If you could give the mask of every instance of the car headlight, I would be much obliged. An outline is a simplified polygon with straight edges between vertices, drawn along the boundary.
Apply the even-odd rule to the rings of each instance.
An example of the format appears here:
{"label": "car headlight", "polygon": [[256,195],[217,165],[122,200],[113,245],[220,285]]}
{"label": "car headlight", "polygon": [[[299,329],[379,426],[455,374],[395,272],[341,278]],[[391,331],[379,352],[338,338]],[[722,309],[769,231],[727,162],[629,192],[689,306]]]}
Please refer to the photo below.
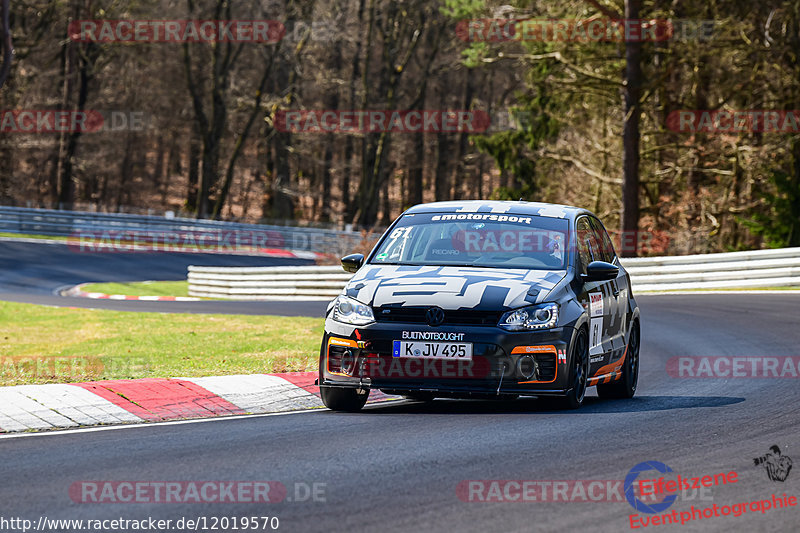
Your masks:
{"label": "car headlight", "polygon": [[498,325],[502,328],[511,331],[519,331],[549,329],[555,327],[558,321],[559,308],[557,303],[548,303],[540,305],[526,307],[507,312],[502,316]]}
{"label": "car headlight", "polygon": [[347,324],[358,325],[365,325],[375,321],[374,315],[370,306],[361,303],[354,299],[344,296],[339,296],[334,302],[332,314],[333,319]]}

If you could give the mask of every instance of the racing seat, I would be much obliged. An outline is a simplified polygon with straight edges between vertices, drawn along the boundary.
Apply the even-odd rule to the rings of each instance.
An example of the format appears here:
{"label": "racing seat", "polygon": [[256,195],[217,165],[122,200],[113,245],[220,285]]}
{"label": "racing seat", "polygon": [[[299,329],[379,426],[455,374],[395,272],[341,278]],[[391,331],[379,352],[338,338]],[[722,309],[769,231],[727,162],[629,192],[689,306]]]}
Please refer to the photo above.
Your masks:
{"label": "racing seat", "polygon": [[431,242],[426,251],[425,258],[426,261],[450,261],[459,259],[462,255],[462,252],[455,248],[454,248],[452,239],[438,239]]}

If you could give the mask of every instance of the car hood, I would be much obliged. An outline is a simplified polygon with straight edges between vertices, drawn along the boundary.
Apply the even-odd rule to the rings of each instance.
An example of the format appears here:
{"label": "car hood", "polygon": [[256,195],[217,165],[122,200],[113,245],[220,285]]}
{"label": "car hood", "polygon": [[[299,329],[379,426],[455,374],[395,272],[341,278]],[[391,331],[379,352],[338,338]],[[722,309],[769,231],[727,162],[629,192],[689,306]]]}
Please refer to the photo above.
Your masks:
{"label": "car hood", "polygon": [[363,303],[378,307],[390,305],[411,306],[436,306],[446,309],[479,309],[494,310],[511,309],[541,302],[559,281],[567,275],[565,270],[536,270],[466,267],[420,266],[393,266],[365,265],[357,272],[344,289],[343,293]]}

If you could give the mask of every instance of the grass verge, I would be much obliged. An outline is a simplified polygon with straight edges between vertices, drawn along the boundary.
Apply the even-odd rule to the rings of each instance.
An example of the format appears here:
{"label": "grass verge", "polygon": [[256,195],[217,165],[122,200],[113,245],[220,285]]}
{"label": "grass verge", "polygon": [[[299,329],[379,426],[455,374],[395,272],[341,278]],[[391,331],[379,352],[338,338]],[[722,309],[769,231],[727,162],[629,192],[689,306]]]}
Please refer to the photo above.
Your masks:
{"label": "grass verge", "polygon": [[50,240],[67,241],[69,237],[63,236],[52,236],[37,234],[24,234],[16,233],[0,232],[0,238],[10,238],[29,239]]}
{"label": "grass verge", "polygon": [[0,302],[0,386],[41,383],[63,383],[109,379],[129,379],[155,377],[184,377],[316,370],[324,319],[318,318],[259,316],[167,314],[60,308],[5,302]]}
{"label": "grass verge", "polygon": [[97,283],[84,285],[82,290],[89,293],[94,292],[112,295],[143,296],[188,296],[188,281],[145,281],[143,282],[117,283]]}

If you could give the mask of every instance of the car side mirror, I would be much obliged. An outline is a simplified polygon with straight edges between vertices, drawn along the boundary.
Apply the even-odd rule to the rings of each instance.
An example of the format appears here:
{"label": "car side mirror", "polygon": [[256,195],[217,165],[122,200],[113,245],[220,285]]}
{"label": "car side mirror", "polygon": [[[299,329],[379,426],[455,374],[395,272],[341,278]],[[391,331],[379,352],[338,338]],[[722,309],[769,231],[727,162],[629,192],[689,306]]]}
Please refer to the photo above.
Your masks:
{"label": "car side mirror", "polygon": [[363,265],[365,258],[363,254],[353,254],[346,256],[341,259],[341,264],[344,271],[351,273],[356,273]]}
{"label": "car side mirror", "polygon": [[589,282],[600,281],[606,281],[614,279],[619,275],[619,267],[607,262],[601,261],[592,261],[587,267],[585,274],[582,274],[582,279]]}

